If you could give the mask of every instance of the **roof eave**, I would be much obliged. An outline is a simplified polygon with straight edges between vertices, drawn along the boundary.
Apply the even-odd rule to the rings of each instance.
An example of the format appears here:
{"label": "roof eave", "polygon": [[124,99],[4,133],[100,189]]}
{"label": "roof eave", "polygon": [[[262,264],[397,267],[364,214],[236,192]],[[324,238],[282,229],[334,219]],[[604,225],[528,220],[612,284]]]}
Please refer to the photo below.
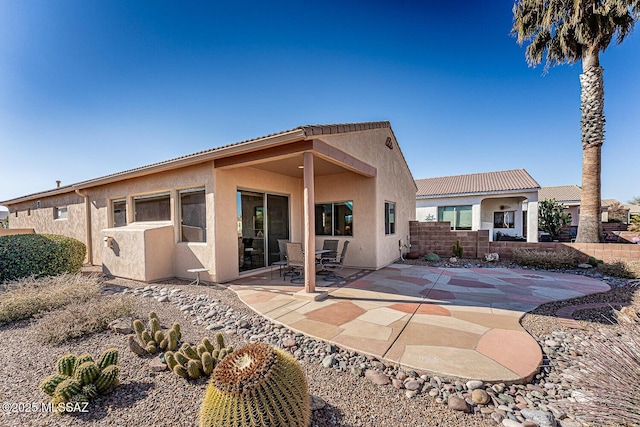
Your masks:
{"label": "roof eave", "polygon": [[289,143],[306,139],[304,129],[298,128],[289,131],[227,146],[174,159],[102,177],[84,181],[61,188],[32,194],[1,202],[0,204],[9,205],[38,199],[44,197],[48,197],[107,184],[119,181],[176,169],[195,164],[202,163],[226,156],[236,155],[248,151],[267,148],[277,145]]}
{"label": "roof eave", "polygon": [[456,193],[443,194],[433,195],[417,195],[416,197],[419,199],[433,199],[440,198],[459,197],[472,196],[495,195],[503,195],[517,193],[530,193],[537,192],[539,188],[520,189],[512,190],[504,190],[492,191],[478,192]]}

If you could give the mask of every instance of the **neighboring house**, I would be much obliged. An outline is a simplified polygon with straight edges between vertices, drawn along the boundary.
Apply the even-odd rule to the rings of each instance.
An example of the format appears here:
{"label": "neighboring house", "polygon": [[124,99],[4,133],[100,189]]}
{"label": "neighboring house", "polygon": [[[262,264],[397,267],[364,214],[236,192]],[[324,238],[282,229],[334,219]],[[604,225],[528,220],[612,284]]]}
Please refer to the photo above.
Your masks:
{"label": "neighboring house", "polygon": [[523,202],[537,206],[539,185],[524,169],[513,170],[421,179],[415,180],[418,190],[416,194],[416,220],[421,221],[449,221],[453,230],[490,230],[490,241],[500,238],[510,239],[526,237],[527,241],[536,242],[538,238],[538,223],[537,208],[523,215]]}
{"label": "neighboring house", "polygon": [[[206,268],[203,279],[218,282],[233,280],[244,272],[266,267],[279,260],[278,238],[304,243],[307,268],[314,268],[314,250],[322,247],[324,238],[351,242],[344,264],[358,268],[379,269],[399,258],[399,240],[405,240],[409,233],[409,221],[415,218],[415,183],[388,121],[354,124],[305,126],[50,190],[1,202],[10,209],[11,228],[34,228],[37,233],[52,233],[70,236],[87,243],[89,262],[116,276],[148,281],[172,277],[193,278],[187,269]],[[313,289],[316,277],[307,275],[305,287]]]}
{"label": "neighboring house", "polygon": [[539,192],[538,199],[540,201],[551,199],[555,199],[557,203],[562,203],[564,207],[564,212],[571,215],[572,220],[570,224],[572,226],[578,226],[579,218],[579,212],[581,197],[581,188],[576,185],[567,185],[563,186],[558,186],[542,187]]}
{"label": "neighboring house", "polygon": [[[555,199],[558,203],[562,203],[564,207],[564,212],[571,215],[572,222],[569,224],[573,227],[577,227],[579,222],[579,218],[581,198],[581,187],[577,185],[566,185],[564,186],[558,186],[542,187],[539,192],[538,201],[550,199]],[[601,199],[601,222],[608,222],[609,218],[608,210],[611,205],[621,203],[615,199]],[[621,205],[628,211],[625,215],[628,223],[628,219],[631,215],[632,205]]]}

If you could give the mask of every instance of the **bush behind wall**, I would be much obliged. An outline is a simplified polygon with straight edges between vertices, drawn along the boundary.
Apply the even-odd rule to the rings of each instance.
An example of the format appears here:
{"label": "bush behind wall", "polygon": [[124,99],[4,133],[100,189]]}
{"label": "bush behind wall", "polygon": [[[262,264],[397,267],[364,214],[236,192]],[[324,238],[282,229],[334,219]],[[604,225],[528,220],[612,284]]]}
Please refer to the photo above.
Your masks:
{"label": "bush behind wall", "polygon": [[25,234],[23,235],[16,235],[0,236],[0,282],[32,276],[38,277],[59,275],[66,272],[74,274],[81,270],[86,253],[86,245],[76,239],[59,235],[41,234]]}

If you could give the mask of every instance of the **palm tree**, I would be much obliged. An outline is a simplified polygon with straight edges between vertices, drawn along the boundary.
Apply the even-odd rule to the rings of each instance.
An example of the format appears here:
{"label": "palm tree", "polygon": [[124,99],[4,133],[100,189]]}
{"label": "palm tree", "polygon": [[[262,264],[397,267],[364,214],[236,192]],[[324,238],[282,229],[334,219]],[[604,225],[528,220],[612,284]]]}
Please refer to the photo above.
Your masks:
{"label": "palm tree", "polygon": [[603,70],[599,62],[599,54],[607,49],[614,36],[617,43],[621,43],[632,30],[640,15],[640,0],[516,0],[513,8],[514,22],[512,33],[520,44],[529,42],[525,55],[529,66],[536,66],[545,60],[545,71],[556,65],[582,61],[581,88],[581,137],[583,150],[582,171],[582,191],[578,231],[576,242],[590,243],[599,242],[602,236],[601,213],[601,148],[604,141],[604,97]]}

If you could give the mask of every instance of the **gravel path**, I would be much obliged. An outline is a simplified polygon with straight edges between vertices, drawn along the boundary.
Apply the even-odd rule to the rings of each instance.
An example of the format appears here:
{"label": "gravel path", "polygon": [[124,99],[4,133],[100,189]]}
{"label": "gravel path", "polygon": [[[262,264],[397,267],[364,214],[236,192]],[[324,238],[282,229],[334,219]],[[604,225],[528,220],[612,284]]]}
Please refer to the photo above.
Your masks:
{"label": "gravel path", "polygon": [[[179,279],[158,284],[151,290],[136,282],[117,279],[107,282],[106,293],[137,289],[137,316],[143,318],[152,310],[157,312],[163,326],[170,326],[175,320],[182,325],[183,341],[196,342],[204,336],[212,337],[214,332],[202,315],[195,308],[183,309],[201,302],[222,307],[235,319],[248,319],[249,325],[239,325],[239,321],[217,325],[236,348],[254,339],[276,340],[281,343],[288,338],[296,345],[290,345],[289,350],[296,355],[306,373],[311,393],[326,402],[326,407],[313,411],[312,426],[493,426],[507,418],[523,420],[516,403],[497,409],[469,414],[449,409],[442,401],[442,392],[431,397],[426,391],[408,399],[406,390],[400,390],[391,385],[376,385],[366,378],[338,365],[341,353],[325,367],[327,356],[322,343],[312,342],[300,335],[272,329],[271,325],[263,325],[254,313],[240,301],[232,291],[216,286],[189,286]],[[47,396],[37,388],[41,380],[54,372],[55,362],[60,355],[70,352],[78,354],[88,352],[96,356],[106,348],[115,347],[120,350],[121,384],[114,392],[91,403],[87,412],[61,416],[39,411],[34,413],[1,413],[0,426],[197,426],[198,412],[208,380],[187,381],[167,371],[156,373],[149,369],[150,358],[141,358],[133,354],[126,345],[126,336],[109,331],[60,346],[44,345],[34,339],[35,319],[0,328],[0,364],[2,371],[0,378],[0,401],[18,403],[46,402]],[[522,319],[522,324],[544,347],[553,331],[562,342],[563,327],[555,317],[555,312],[563,305],[591,302],[632,300],[638,288],[623,279],[607,279],[613,286],[613,291],[568,302],[558,302],[540,307]],[[611,316],[611,308],[577,313],[587,329],[609,327],[602,320],[604,314]],[[511,388],[512,396],[521,395],[520,401],[543,388],[546,376],[555,374],[550,363],[548,369],[536,379],[538,386]],[[179,295],[190,296],[172,304],[158,301],[158,290],[180,289]],[[349,360],[369,366],[380,363],[348,353]],[[445,393],[466,392],[465,385],[451,383]],[[561,426],[580,425],[561,414]],[[391,378],[399,373],[396,368],[380,366]],[[434,378],[425,377],[424,391],[428,390],[429,381],[436,387]],[[564,367],[571,353],[570,349],[562,353]],[[549,352],[552,359],[559,350],[555,346]],[[569,335],[573,341],[575,335],[585,331],[571,331]],[[497,417],[491,413],[505,413]]]}

